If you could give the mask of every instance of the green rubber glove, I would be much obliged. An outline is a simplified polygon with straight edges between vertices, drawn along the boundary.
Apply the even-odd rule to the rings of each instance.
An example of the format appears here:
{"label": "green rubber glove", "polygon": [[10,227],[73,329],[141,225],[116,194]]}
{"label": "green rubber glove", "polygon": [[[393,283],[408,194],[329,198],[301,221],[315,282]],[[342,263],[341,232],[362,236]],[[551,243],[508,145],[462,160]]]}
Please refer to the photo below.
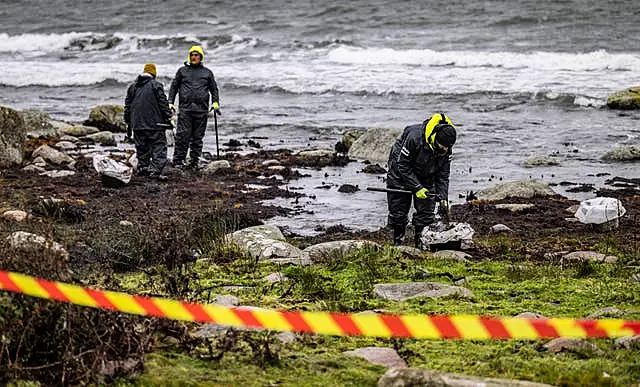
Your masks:
{"label": "green rubber glove", "polygon": [[427,198],[427,194],[429,191],[429,190],[425,188],[421,188],[423,189],[418,190],[415,194],[418,199],[425,199]]}

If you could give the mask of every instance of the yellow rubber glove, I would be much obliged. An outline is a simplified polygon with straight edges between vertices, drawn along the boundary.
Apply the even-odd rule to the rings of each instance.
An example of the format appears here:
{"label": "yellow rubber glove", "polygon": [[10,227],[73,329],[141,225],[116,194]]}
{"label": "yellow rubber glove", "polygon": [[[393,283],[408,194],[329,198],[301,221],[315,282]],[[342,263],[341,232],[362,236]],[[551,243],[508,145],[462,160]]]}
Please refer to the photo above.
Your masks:
{"label": "yellow rubber glove", "polygon": [[427,194],[429,191],[429,190],[425,188],[421,188],[423,189],[418,190],[415,194],[418,199],[425,199],[427,198]]}
{"label": "yellow rubber glove", "polygon": [[214,114],[221,115],[220,108],[219,102],[215,101],[212,104],[210,111],[214,111],[216,113]]}
{"label": "yellow rubber glove", "polygon": [[174,104],[169,104],[169,107],[172,113],[175,114],[176,112],[176,108]]}

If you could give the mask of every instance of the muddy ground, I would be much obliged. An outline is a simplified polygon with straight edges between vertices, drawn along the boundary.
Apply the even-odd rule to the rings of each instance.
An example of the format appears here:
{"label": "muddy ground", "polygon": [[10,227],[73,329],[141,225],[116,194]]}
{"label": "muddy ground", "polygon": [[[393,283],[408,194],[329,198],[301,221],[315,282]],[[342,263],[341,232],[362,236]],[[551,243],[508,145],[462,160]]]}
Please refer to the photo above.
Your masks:
{"label": "muddy ground", "polygon": [[[158,182],[145,177],[134,176],[131,182],[124,187],[112,188],[104,185],[88,159],[79,160],[76,165],[76,176],[50,178],[16,169],[3,170],[0,174],[0,209],[21,209],[42,220],[49,218],[67,224],[69,229],[76,230],[70,240],[62,241],[70,252],[70,264],[77,269],[92,261],[91,252],[77,250],[79,246],[90,245],[89,239],[98,237],[112,222],[129,221],[133,223],[168,227],[177,219],[215,212],[231,214],[235,220],[228,231],[259,224],[276,215],[286,216],[288,209],[261,205],[260,201],[277,197],[296,198],[300,193],[277,188],[283,181],[273,176],[276,172],[262,164],[266,160],[278,160],[285,169],[276,173],[288,180],[304,178],[304,169],[296,169],[301,166],[320,168],[325,165],[343,165],[349,160],[337,156],[330,160],[311,162],[298,159],[286,150],[274,151],[261,151],[243,156],[233,153],[225,155],[233,167],[209,175],[196,171],[183,172],[167,167],[168,182]],[[566,210],[579,202],[558,196],[529,199],[507,199],[494,203],[474,201],[452,207],[452,220],[469,222],[476,232],[475,238],[491,237],[491,226],[501,223],[514,230],[504,237],[518,242],[519,251],[532,259],[545,259],[552,253],[563,251],[589,250],[605,240],[639,251],[638,232],[640,228],[640,190],[637,179],[614,178],[609,180],[611,188],[596,193],[600,196],[609,196],[621,199],[627,212],[616,231],[603,232],[571,220],[573,214]],[[360,238],[383,242],[390,241],[390,232],[385,228],[375,231],[350,230],[340,225],[327,225],[325,232],[319,236],[307,237],[284,233],[301,247],[330,240]],[[505,253],[499,249],[477,244],[470,252],[474,259],[487,259]],[[518,213],[497,209],[495,203],[534,203],[535,207]],[[64,199],[63,207],[49,208],[42,201],[48,198]],[[253,183],[270,187],[266,189],[250,188]],[[407,244],[412,244],[412,231],[409,226]]]}

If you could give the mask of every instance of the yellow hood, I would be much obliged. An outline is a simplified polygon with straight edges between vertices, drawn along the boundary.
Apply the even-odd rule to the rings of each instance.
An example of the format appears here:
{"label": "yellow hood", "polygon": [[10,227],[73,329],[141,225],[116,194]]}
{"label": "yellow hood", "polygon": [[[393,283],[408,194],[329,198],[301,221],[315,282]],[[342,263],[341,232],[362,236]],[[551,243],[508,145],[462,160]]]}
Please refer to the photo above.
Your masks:
{"label": "yellow hood", "polygon": [[201,56],[201,63],[204,62],[204,52],[201,46],[195,45],[191,47],[188,52],[188,63],[191,63],[190,58],[190,54],[193,52],[198,52]]}
{"label": "yellow hood", "polygon": [[446,123],[454,127],[452,122],[449,117],[444,115],[440,113],[435,113],[437,114],[432,115],[425,125],[425,138],[430,148],[434,150],[435,133],[433,131],[435,127],[439,124],[444,116]]}

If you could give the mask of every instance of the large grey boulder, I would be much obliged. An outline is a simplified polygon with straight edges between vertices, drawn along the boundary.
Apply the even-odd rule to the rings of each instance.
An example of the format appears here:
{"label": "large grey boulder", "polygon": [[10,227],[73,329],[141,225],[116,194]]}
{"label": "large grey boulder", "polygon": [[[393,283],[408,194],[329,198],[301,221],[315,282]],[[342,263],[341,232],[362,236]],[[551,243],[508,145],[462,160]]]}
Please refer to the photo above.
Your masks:
{"label": "large grey boulder", "polygon": [[602,160],[609,161],[629,161],[640,160],[640,146],[623,146],[609,150],[602,156]]}
{"label": "large grey boulder", "polygon": [[607,105],[609,108],[616,109],[628,110],[635,109],[640,109],[640,87],[632,87],[627,89],[615,92],[608,97],[607,101]]}
{"label": "large grey boulder", "polygon": [[353,143],[349,149],[348,155],[351,157],[376,162],[386,163],[388,160],[390,150],[397,138],[401,136],[403,129],[393,128],[394,129],[384,128],[373,128],[368,130],[363,134]]}
{"label": "large grey boulder", "polygon": [[552,196],[557,194],[545,183],[535,179],[533,180],[525,180],[502,183],[482,190],[477,193],[478,199],[482,200],[495,201],[504,199],[510,197],[531,198],[535,196]]}
{"label": "large grey boulder", "polygon": [[35,110],[26,110],[21,112],[25,125],[28,137],[37,138],[41,136],[44,137],[53,137],[59,135],[57,128],[51,124],[51,119],[49,114]]}
{"label": "large grey boulder", "polygon": [[105,104],[94,107],[91,111],[88,119],[82,124],[95,127],[102,131],[121,132],[126,132],[126,128],[127,126],[124,120],[124,106],[118,105]]}
{"label": "large grey boulder", "polygon": [[374,294],[381,298],[393,301],[401,302],[410,299],[420,297],[425,297],[436,298],[455,295],[464,298],[473,298],[473,293],[468,289],[463,287],[447,285],[435,282],[412,282],[410,283],[384,283],[374,285]]}
{"label": "large grey boulder", "polygon": [[0,168],[4,168],[21,165],[23,161],[26,142],[27,137],[25,123],[20,113],[8,107],[0,106]]}
{"label": "large grey boulder", "polygon": [[341,240],[335,241],[326,242],[310,246],[303,250],[313,262],[321,262],[340,259],[349,254],[365,247],[369,247],[376,248],[381,247],[376,243],[371,241],[361,240]]}
{"label": "large grey boulder", "polygon": [[518,387],[550,387],[549,385],[532,382],[506,379],[478,377],[458,374],[437,372],[424,369],[404,368],[391,368],[379,379],[377,387],[410,387],[414,386],[443,387],[449,386],[454,387],[474,387],[478,386],[487,387],[507,387],[511,386]]}
{"label": "large grey boulder", "polygon": [[43,145],[34,150],[32,154],[34,158],[41,157],[48,163],[58,165],[67,164],[75,160],[66,154],[47,145]]}
{"label": "large grey boulder", "polygon": [[269,225],[260,225],[239,230],[226,236],[227,241],[237,246],[258,261],[268,261],[280,263],[288,263],[306,265],[310,263],[308,256],[296,247],[286,242],[284,236],[277,227]]}

